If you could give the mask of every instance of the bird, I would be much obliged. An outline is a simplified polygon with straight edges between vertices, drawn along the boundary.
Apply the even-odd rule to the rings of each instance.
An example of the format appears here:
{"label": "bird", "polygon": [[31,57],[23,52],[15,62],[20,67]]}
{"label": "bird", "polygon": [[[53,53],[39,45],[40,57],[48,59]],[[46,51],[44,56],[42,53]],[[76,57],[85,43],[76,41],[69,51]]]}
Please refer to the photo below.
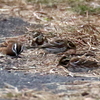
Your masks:
{"label": "bird", "polygon": [[48,42],[48,41],[44,35],[42,35],[44,34],[40,32],[36,32],[34,36],[34,40],[33,40],[31,45],[33,46],[37,46],[42,45],[46,42]]}
{"label": "bird", "polygon": [[23,50],[23,45],[21,43],[15,42],[9,42],[9,44],[7,44],[7,46],[0,47],[0,52],[6,55],[14,56],[18,56]]}
{"label": "bird", "polygon": [[60,65],[65,67],[66,68],[70,71],[75,72],[81,72],[85,71],[86,72],[90,70],[92,70],[99,67],[98,62],[96,61],[90,60],[85,58],[79,57],[72,57],[65,56],[61,57],[61,59],[59,60],[58,67]]}
{"label": "bird", "polygon": [[44,49],[48,52],[53,53],[55,54],[64,52],[70,49],[76,49],[76,48],[75,44],[70,41],[66,39],[58,39],[49,43],[47,43],[39,47],[40,48]]}
{"label": "bird", "polygon": [[59,61],[57,66],[62,65],[62,66],[66,65],[66,67],[69,63],[70,59],[70,57],[66,56],[62,56]]}

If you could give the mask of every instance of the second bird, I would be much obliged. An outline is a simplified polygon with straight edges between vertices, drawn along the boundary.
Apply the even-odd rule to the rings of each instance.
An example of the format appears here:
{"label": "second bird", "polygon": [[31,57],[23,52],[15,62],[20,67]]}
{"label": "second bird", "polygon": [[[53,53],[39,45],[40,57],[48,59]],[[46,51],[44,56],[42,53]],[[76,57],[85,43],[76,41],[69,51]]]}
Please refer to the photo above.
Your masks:
{"label": "second bird", "polygon": [[0,50],[1,53],[12,56],[18,56],[23,50],[23,45],[20,43],[16,42],[12,43],[12,42],[8,44],[7,47],[1,47]]}
{"label": "second bird", "polygon": [[53,41],[49,43],[43,44],[45,45],[40,46],[40,48],[44,49],[48,52],[52,53],[56,53],[54,54],[64,52],[70,49],[76,49],[76,46],[70,41],[65,39],[63,40],[59,39],[54,41]]}

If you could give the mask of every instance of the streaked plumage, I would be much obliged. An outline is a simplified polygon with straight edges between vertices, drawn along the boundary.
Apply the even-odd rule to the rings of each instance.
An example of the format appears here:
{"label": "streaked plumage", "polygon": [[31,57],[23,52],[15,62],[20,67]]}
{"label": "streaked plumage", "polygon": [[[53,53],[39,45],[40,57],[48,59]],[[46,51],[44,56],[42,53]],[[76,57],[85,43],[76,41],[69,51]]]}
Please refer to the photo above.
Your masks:
{"label": "streaked plumage", "polygon": [[69,71],[73,71],[77,72],[78,71],[79,72],[92,70],[99,67],[98,62],[90,60],[83,58],[79,57],[75,57],[69,58],[68,56],[64,56],[60,58],[62,59],[59,60],[58,66],[61,65],[68,69]]}
{"label": "streaked plumage", "polygon": [[47,43],[39,47],[43,49],[44,49],[48,52],[53,53],[59,53],[64,52],[70,49],[76,49],[76,47],[72,42],[68,40],[63,40],[59,39],[52,42],[48,43]]}
{"label": "streaked plumage", "polygon": [[37,46],[42,45],[47,42],[47,41],[46,37],[42,34],[44,33],[38,32],[36,32],[35,35],[34,40],[32,42],[32,46]]}
{"label": "streaked plumage", "polygon": [[14,56],[18,56],[23,50],[23,45],[19,43],[15,42],[14,43],[10,43],[6,46],[8,47],[0,47],[0,52],[7,55]]}

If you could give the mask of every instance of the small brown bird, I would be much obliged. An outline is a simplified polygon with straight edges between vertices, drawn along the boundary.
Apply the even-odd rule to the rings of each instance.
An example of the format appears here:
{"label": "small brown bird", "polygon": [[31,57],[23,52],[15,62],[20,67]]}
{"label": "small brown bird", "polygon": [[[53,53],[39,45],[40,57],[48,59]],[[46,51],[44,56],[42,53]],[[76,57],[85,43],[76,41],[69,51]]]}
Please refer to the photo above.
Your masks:
{"label": "small brown bird", "polygon": [[58,66],[61,65],[68,69],[69,71],[80,72],[86,71],[84,72],[91,70],[92,70],[99,67],[98,62],[90,60],[84,58],[78,57],[74,57],[70,58],[66,56],[63,56],[59,61]]}
{"label": "small brown bird", "polygon": [[10,42],[9,45],[8,43],[6,47],[0,47],[0,52],[7,55],[14,56],[18,56],[23,50],[23,45],[21,43],[15,42]]}
{"label": "small brown bird", "polygon": [[41,45],[45,42],[45,38],[42,34],[38,36],[37,37],[35,41],[35,42],[37,45]]}
{"label": "small brown bird", "polygon": [[48,52],[53,53],[61,53],[66,51],[70,49],[76,49],[75,43],[74,45],[71,41],[67,40],[63,40],[59,39],[52,42],[48,43],[47,43],[39,47],[44,49]]}
{"label": "small brown bird", "polygon": [[43,34],[44,33],[38,32],[36,32],[35,35],[34,39],[35,38],[32,42],[32,46],[37,46],[42,45],[46,42],[48,42],[46,38]]}

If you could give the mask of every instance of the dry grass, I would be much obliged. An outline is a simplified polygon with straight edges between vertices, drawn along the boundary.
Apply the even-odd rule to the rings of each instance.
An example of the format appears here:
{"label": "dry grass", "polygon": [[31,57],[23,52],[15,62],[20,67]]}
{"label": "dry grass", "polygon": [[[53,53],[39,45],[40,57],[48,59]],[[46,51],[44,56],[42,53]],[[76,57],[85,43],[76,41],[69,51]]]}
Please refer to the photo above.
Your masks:
{"label": "dry grass", "polygon": [[48,92],[42,91],[38,91],[27,89],[23,89],[25,90],[18,91],[17,88],[13,89],[9,89],[5,88],[7,89],[1,89],[0,91],[2,91],[2,94],[0,92],[0,98],[2,96],[2,98],[16,100],[14,99],[21,100],[52,100],[50,99],[57,100],[61,100],[61,99],[58,95]]}
{"label": "dry grass", "polygon": [[[96,48],[98,51],[100,48],[99,46],[100,42],[100,16],[97,12],[97,14],[90,14],[89,11],[83,11],[83,10],[80,12],[84,12],[83,15],[79,13],[80,9],[78,12],[78,13],[71,10],[69,9],[73,7],[72,3],[67,0],[66,1],[68,2],[67,4],[64,3],[58,3],[58,2],[50,4],[44,0],[42,3],[37,3],[37,2],[32,4],[29,2],[24,1],[26,0],[0,0],[0,14],[6,14],[7,16],[11,16],[20,17],[29,22],[32,24],[39,24],[44,25],[44,28],[38,30],[44,31],[43,32],[51,38],[55,36],[56,38],[58,37],[63,38],[67,38],[73,41],[77,46],[77,51],[79,52],[90,51],[94,50],[96,55],[96,59],[98,62],[100,58],[99,53],[100,55],[100,51],[95,52]],[[30,90],[24,91],[17,91],[18,92],[17,94],[15,89],[14,90],[14,91],[7,91],[7,89],[5,93],[7,97],[8,94],[8,97],[13,99],[17,98],[17,100],[34,100],[49,100],[53,99],[56,100],[60,100],[61,97],[62,99],[62,95],[60,95],[60,97],[54,94],[43,92],[41,90],[41,92]],[[81,97],[76,97],[74,96],[70,97],[71,95],[69,97],[65,97],[69,100],[77,100],[77,98],[80,100],[95,100],[91,98],[89,99],[83,98],[80,96]],[[44,70],[44,72],[50,70],[51,67],[47,69],[44,69],[47,67],[44,67],[37,71],[38,72],[42,72],[39,70]],[[31,27],[30,27],[26,29],[31,30],[36,30]],[[15,91],[15,94],[13,94],[11,93]],[[76,76],[80,74],[81,73],[77,74],[76,75]],[[71,5],[69,6],[68,4],[69,3]],[[3,95],[3,92],[0,94]],[[92,1],[93,0],[89,1],[92,2]],[[100,2],[98,1],[97,1],[98,3]],[[99,73],[100,72],[96,73],[99,74]],[[97,100],[99,100],[98,97]],[[38,1],[40,0],[36,0]],[[78,1],[77,3],[79,3]],[[95,1],[94,3],[96,3]],[[28,52],[27,50],[26,52]],[[3,91],[2,89],[1,91]],[[89,98],[88,96],[87,98]],[[65,100],[67,100],[66,98]],[[86,1],[85,2],[86,4]],[[30,54],[31,56],[31,53]],[[4,96],[5,98],[5,95]]]}

